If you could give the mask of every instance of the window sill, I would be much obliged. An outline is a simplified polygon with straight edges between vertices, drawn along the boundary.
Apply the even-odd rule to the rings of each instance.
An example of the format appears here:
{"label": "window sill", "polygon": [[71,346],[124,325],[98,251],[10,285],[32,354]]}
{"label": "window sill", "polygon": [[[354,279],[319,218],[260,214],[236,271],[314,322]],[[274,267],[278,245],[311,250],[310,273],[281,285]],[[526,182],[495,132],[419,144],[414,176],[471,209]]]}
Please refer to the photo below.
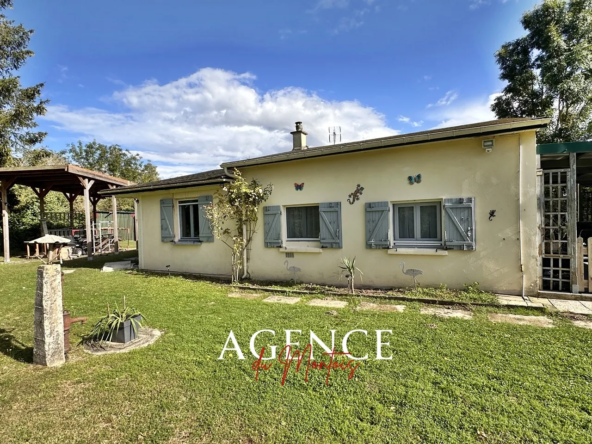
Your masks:
{"label": "window sill", "polygon": [[302,247],[283,247],[278,250],[283,253],[287,252],[288,253],[322,253],[322,248]]}
{"label": "window sill", "polygon": [[389,255],[415,255],[436,256],[447,256],[449,251],[441,249],[423,248],[398,248],[396,249],[389,249],[388,252]]}
{"label": "window sill", "polygon": [[190,245],[197,246],[202,245],[202,242],[200,241],[182,240],[178,240],[180,241],[174,241],[173,244],[176,245]]}

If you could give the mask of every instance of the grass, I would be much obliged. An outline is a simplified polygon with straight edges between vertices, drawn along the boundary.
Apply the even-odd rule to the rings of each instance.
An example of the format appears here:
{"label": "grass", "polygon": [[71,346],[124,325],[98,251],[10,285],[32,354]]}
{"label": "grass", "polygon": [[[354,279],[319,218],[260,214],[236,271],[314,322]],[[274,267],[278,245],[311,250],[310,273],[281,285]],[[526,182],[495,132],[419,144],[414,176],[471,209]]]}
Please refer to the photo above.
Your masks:
{"label": "grass", "polygon": [[[88,325],[73,325],[71,341],[73,345],[105,311],[107,303],[120,305],[125,294],[128,304],[144,312],[151,325],[166,332],[153,346],[120,355],[90,356],[75,346],[66,365],[59,368],[44,368],[32,365],[33,323],[36,263],[0,265],[0,420],[3,443],[38,442],[246,442],[345,442],[446,443],[592,442],[592,331],[576,328],[558,316],[553,329],[490,323],[485,316],[495,308],[476,308],[473,321],[437,318],[419,314],[419,303],[410,303],[404,313],[359,312],[352,309],[363,299],[346,298],[351,304],[336,316],[326,315],[327,309],[300,304],[289,306],[226,297],[233,288],[220,284],[174,277],[122,272],[100,273],[98,268],[114,256],[68,262],[64,267],[77,269],[65,278],[64,306],[75,316],[89,316]],[[276,343],[267,335],[257,345],[281,345],[284,329],[312,330],[322,339],[329,340],[329,330],[336,330],[338,339],[352,329],[368,329],[368,344],[362,335],[351,336],[351,352],[375,357],[375,329],[390,329],[394,333],[388,339],[393,357],[391,361],[363,361],[351,381],[343,372],[334,371],[327,387],[324,373],[313,373],[307,383],[300,374],[290,373],[284,386],[280,385],[281,369],[277,364],[255,381],[251,365],[255,359],[248,355],[250,334],[263,329],[276,330]],[[247,360],[217,360],[230,330],[234,332]],[[541,314],[523,309],[512,313]],[[130,252],[116,256],[121,259],[134,255]]]}
{"label": "grass", "polygon": [[[465,284],[464,289],[460,290],[449,289],[444,284],[437,288],[423,287],[387,290],[367,289],[357,289],[355,295],[361,297],[372,295],[387,298],[394,295],[420,299],[430,299],[465,303],[498,304],[498,300],[494,294],[479,289],[479,284],[475,282],[471,284]],[[325,286],[315,284],[299,283],[292,281],[285,282],[251,282],[246,284],[254,289],[258,287],[274,288],[286,292],[306,291],[318,294],[333,294],[338,293],[348,297],[349,293],[348,290],[344,288]]]}

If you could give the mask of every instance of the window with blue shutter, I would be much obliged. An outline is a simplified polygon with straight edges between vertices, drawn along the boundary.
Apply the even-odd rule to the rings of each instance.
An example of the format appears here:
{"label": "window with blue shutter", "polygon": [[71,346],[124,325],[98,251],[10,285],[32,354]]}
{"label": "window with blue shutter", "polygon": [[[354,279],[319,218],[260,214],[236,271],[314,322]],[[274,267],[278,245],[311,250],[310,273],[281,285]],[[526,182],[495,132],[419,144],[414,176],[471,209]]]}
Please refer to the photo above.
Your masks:
{"label": "window with blue shutter", "polygon": [[206,212],[205,207],[212,204],[213,200],[212,194],[207,196],[202,196],[198,198],[198,209],[199,231],[199,238],[201,242],[214,242],[214,236],[212,231],[211,224],[210,220],[206,216]]}
{"label": "window with blue shutter", "polygon": [[470,198],[448,198],[444,199],[445,228],[445,239],[447,249],[456,250],[476,250],[475,233],[475,198]]}
{"label": "window with blue shutter", "polygon": [[161,242],[170,242],[174,240],[173,221],[173,199],[161,199],[160,202],[161,228]]}
{"label": "window with blue shutter", "polygon": [[390,203],[385,201],[386,202],[370,202],[365,204],[365,211],[366,221],[365,225],[366,229],[366,248],[373,249],[384,249],[390,247],[389,234],[389,217]]}
{"label": "window with blue shutter", "polygon": [[342,248],[342,235],[341,212],[341,202],[330,202],[328,203],[322,203],[319,205],[320,225],[320,238],[321,248]]}
{"label": "window with blue shutter", "polygon": [[281,247],[281,206],[264,206],[264,237],[265,247],[272,248]]}

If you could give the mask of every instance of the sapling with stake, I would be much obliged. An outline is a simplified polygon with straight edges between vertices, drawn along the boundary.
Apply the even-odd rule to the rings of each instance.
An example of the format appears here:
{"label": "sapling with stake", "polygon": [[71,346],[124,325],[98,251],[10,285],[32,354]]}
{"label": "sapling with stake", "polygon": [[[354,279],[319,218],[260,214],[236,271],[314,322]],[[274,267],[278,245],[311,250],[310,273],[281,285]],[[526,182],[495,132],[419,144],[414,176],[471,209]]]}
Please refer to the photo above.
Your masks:
{"label": "sapling with stake", "polygon": [[345,275],[348,280],[348,289],[352,295],[355,293],[355,276],[356,270],[359,274],[361,280],[363,273],[355,264],[356,257],[351,260],[345,257],[340,260],[339,268],[341,269],[341,275]]}

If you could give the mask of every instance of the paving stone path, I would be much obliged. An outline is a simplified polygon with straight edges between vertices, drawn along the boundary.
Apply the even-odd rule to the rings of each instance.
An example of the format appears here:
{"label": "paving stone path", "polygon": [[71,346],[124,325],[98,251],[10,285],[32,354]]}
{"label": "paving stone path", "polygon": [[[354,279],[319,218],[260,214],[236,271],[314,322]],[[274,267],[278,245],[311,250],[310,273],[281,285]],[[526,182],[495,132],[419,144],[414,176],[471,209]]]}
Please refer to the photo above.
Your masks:
{"label": "paving stone path", "polygon": [[297,303],[302,299],[298,297],[275,296],[270,296],[263,300],[263,302],[274,303],[279,303],[288,304],[292,305]]}
{"label": "paving stone path", "polygon": [[472,319],[473,315],[471,311],[465,310],[461,310],[439,307],[425,307],[420,309],[420,314],[434,315],[438,317],[449,318]]}
{"label": "paving stone path", "polygon": [[227,296],[233,298],[250,299],[256,299],[262,296],[260,295],[262,294],[254,293],[246,293],[235,292],[227,294],[229,295]]}
{"label": "paving stone path", "polygon": [[405,309],[405,305],[378,304],[365,302],[361,302],[359,306],[358,305],[358,310],[369,310],[387,312],[403,312]]}
{"label": "paving stone path", "polygon": [[496,323],[501,322],[510,323],[520,325],[528,325],[548,328],[552,328],[553,324],[552,320],[546,317],[542,316],[525,316],[521,315],[505,314],[493,313],[488,316],[489,320]]}
{"label": "paving stone path", "polygon": [[[525,301],[519,296],[503,296],[498,296],[499,304],[527,307],[544,307],[564,312],[586,315],[592,315],[592,302],[586,301],[574,301],[539,298],[531,297],[529,301]],[[520,325],[527,325],[548,328],[554,327],[552,320],[544,316],[530,316],[496,313],[492,313],[487,316],[491,322],[500,323],[510,323]],[[420,309],[420,314],[431,315],[443,318],[472,319],[474,314],[468,310],[429,306]],[[356,309],[362,311],[401,312],[405,311],[405,305],[380,304],[367,302],[361,302]],[[308,300],[307,305],[312,306],[332,308],[345,308],[349,304],[345,301],[329,299],[317,299]],[[302,298],[296,297],[272,295],[262,300],[268,303],[297,304]],[[260,293],[248,293],[234,292],[227,295],[232,298],[257,299],[261,297]],[[583,328],[592,329],[592,320],[570,320],[574,325]],[[333,311],[327,313],[338,314]]]}
{"label": "paving stone path", "polygon": [[347,302],[343,301],[327,299],[312,299],[307,304],[307,305],[312,306],[327,307],[332,308],[345,308],[348,304]]}

